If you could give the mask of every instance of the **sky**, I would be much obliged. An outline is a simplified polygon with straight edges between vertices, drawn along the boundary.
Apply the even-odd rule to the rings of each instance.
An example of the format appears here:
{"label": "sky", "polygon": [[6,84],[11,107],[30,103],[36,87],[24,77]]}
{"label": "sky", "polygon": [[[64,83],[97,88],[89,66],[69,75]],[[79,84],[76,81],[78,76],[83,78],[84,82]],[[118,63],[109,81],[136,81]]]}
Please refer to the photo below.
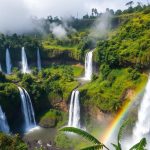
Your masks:
{"label": "sky", "polygon": [[[115,10],[119,8],[120,9],[124,9],[126,8],[125,4],[131,0],[0,0],[0,31],[4,31],[9,29],[12,30],[22,30],[23,27],[25,30],[29,30],[28,27],[32,26],[30,20],[29,22],[29,18],[35,16],[39,18],[43,17],[47,17],[48,15],[57,16],[63,16],[61,17],[68,16],[74,16],[78,17],[82,16],[87,13],[90,13],[92,8],[97,8],[99,12],[103,12],[107,8],[111,8]],[[147,0],[132,0],[136,3],[138,1],[143,3],[147,3]]]}
{"label": "sky", "polygon": [[[119,8],[123,9],[126,8],[125,4],[131,0],[21,0],[19,1],[24,1],[25,5],[30,12],[33,16],[35,15],[41,17],[49,15],[62,16],[71,15],[76,16],[78,12],[78,16],[81,16],[88,12],[90,12],[92,8],[96,8],[101,12],[105,11],[106,8],[110,8],[115,9],[115,10]],[[138,2],[146,3],[148,1],[146,0],[132,0],[136,3],[135,4]],[[7,1],[11,1],[13,0],[4,0]],[[19,0],[15,0],[13,1],[18,1]]]}

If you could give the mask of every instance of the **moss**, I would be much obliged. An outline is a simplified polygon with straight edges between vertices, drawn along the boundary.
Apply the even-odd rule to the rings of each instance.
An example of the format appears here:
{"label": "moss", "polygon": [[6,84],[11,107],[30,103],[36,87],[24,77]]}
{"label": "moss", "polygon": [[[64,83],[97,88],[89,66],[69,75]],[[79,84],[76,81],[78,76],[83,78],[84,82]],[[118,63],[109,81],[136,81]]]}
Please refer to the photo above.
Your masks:
{"label": "moss", "polygon": [[63,116],[62,112],[61,112],[57,110],[51,109],[46,113],[44,114],[40,120],[40,124],[39,122],[40,126],[47,128],[49,128],[56,127],[57,123],[63,120]]}
{"label": "moss", "polygon": [[18,135],[13,136],[2,134],[4,133],[0,133],[0,149],[3,150],[11,150],[9,149],[14,150],[26,150],[29,148],[27,146],[21,139]]}

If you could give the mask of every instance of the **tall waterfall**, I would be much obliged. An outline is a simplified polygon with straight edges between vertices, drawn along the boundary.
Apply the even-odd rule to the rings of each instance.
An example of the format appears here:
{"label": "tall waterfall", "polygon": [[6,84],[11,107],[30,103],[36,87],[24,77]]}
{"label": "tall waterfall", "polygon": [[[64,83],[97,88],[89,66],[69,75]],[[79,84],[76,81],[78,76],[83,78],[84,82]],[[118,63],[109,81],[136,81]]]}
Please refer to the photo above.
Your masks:
{"label": "tall waterfall", "polygon": [[93,51],[91,51],[87,53],[85,59],[85,75],[84,79],[87,80],[91,80],[92,78],[93,69],[92,65],[92,61]]}
{"label": "tall waterfall", "polygon": [[2,68],[0,63],[0,72],[2,72]]}
{"label": "tall waterfall", "polygon": [[6,49],[6,68],[7,74],[11,74],[11,69],[12,65],[11,64],[11,60],[10,56],[9,49]]}
{"label": "tall waterfall", "polygon": [[29,69],[26,55],[24,47],[22,47],[22,72],[25,73],[30,73]]}
{"label": "tall waterfall", "polygon": [[24,88],[18,87],[20,94],[22,105],[22,111],[24,116],[25,124],[25,131],[27,131],[32,128],[36,126],[35,116],[34,111],[30,97],[28,93]]}
{"label": "tall waterfall", "polygon": [[1,131],[5,133],[9,133],[10,130],[8,124],[7,119],[4,112],[3,113],[2,109],[0,105],[0,131]]}
{"label": "tall waterfall", "polygon": [[145,90],[144,96],[142,100],[140,108],[138,112],[138,119],[135,126],[133,130],[133,137],[135,141],[136,139],[136,142],[142,138],[142,137],[146,137],[149,136],[150,132],[150,76]]}
{"label": "tall waterfall", "polygon": [[37,52],[37,65],[39,72],[41,69],[41,59],[39,49],[38,47]]}
{"label": "tall waterfall", "polygon": [[80,110],[79,95],[79,91],[77,90],[73,90],[72,94],[71,95],[70,107],[69,112],[69,117],[68,126],[70,126],[80,128]]}

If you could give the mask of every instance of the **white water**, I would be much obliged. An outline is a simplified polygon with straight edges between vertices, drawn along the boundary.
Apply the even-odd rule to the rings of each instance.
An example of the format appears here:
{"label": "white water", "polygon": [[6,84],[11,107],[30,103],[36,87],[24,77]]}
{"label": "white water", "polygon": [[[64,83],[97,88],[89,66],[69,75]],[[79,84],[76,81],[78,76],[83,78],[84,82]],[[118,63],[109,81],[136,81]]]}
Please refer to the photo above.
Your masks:
{"label": "white water", "polygon": [[149,145],[150,141],[150,76],[149,79],[145,89],[144,95],[141,102],[140,107],[138,111],[138,118],[133,129],[133,132],[131,136],[130,135],[124,138],[123,142],[123,146],[125,150],[129,150],[132,146],[139,142],[142,138],[146,138],[147,142],[147,149],[150,150],[150,143]]}
{"label": "white water", "polygon": [[34,110],[32,104],[30,97],[28,93],[25,89],[18,87],[20,94],[22,105],[22,110],[24,117],[25,123],[24,127],[26,132],[27,131],[30,130],[30,129],[35,127],[36,125]]}
{"label": "white water", "polygon": [[10,129],[8,125],[7,119],[4,112],[3,113],[2,109],[0,105],[0,131],[4,132],[5,133],[9,133]]}
{"label": "white water", "polygon": [[24,47],[22,47],[22,73],[30,73],[30,71],[28,65],[27,59]]}
{"label": "white water", "polygon": [[150,134],[150,78],[149,78],[145,91],[144,96],[142,100],[140,108],[138,112],[138,119],[133,130],[133,137],[134,141],[138,142],[141,138],[146,137],[148,137]]}
{"label": "white water", "polygon": [[41,59],[39,49],[38,47],[37,52],[37,66],[39,71],[41,71]]}
{"label": "white water", "polygon": [[93,68],[92,63],[93,51],[91,51],[87,53],[85,59],[85,75],[84,79],[87,80],[91,80],[92,78]]}
{"label": "white water", "polygon": [[0,63],[0,72],[2,72],[2,68]]}
{"label": "white water", "polygon": [[68,126],[79,128],[80,128],[80,110],[79,95],[79,91],[78,90],[74,90],[71,95],[70,107],[69,112],[69,117]]}
{"label": "white water", "polygon": [[11,69],[12,65],[11,64],[11,60],[10,56],[9,49],[6,49],[6,68],[7,74],[11,74]]}

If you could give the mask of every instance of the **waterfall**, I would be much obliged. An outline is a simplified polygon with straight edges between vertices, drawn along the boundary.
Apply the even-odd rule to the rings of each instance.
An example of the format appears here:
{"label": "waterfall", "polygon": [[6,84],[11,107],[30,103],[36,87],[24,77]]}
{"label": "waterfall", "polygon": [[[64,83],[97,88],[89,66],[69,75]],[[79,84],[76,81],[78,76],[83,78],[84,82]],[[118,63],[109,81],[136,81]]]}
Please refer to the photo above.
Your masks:
{"label": "waterfall", "polygon": [[91,80],[92,78],[93,69],[92,65],[92,61],[93,51],[91,51],[87,53],[85,59],[85,75],[84,79],[87,80]]}
{"label": "waterfall", "polygon": [[5,133],[9,133],[10,130],[7,122],[7,119],[4,112],[3,113],[2,109],[0,105],[0,131],[4,132]]}
{"label": "waterfall", "polygon": [[150,76],[144,93],[144,96],[141,103],[140,109],[138,111],[138,119],[133,130],[133,138],[137,141],[141,139],[143,137],[147,137],[150,133]]}
{"label": "waterfall", "polygon": [[30,97],[28,93],[24,88],[18,87],[20,94],[22,105],[22,111],[24,116],[25,124],[25,131],[27,131],[32,128],[36,126],[35,116],[34,111]]}
{"label": "waterfall", "polygon": [[2,68],[0,63],[0,72],[2,72]]}
{"label": "waterfall", "polygon": [[9,49],[6,49],[6,68],[7,74],[11,74],[11,69],[12,65],[11,64],[11,60],[10,56]]}
{"label": "waterfall", "polygon": [[37,65],[39,72],[41,69],[41,59],[39,49],[38,47],[37,52]]}
{"label": "waterfall", "polygon": [[69,112],[69,117],[68,126],[70,126],[80,128],[80,110],[79,95],[79,91],[78,90],[74,90],[71,95],[70,107]]}
{"label": "waterfall", "polygon": [[22,47],[22,72],[25,73],[30,73],[29,69],[26,55],[24,47]]}

